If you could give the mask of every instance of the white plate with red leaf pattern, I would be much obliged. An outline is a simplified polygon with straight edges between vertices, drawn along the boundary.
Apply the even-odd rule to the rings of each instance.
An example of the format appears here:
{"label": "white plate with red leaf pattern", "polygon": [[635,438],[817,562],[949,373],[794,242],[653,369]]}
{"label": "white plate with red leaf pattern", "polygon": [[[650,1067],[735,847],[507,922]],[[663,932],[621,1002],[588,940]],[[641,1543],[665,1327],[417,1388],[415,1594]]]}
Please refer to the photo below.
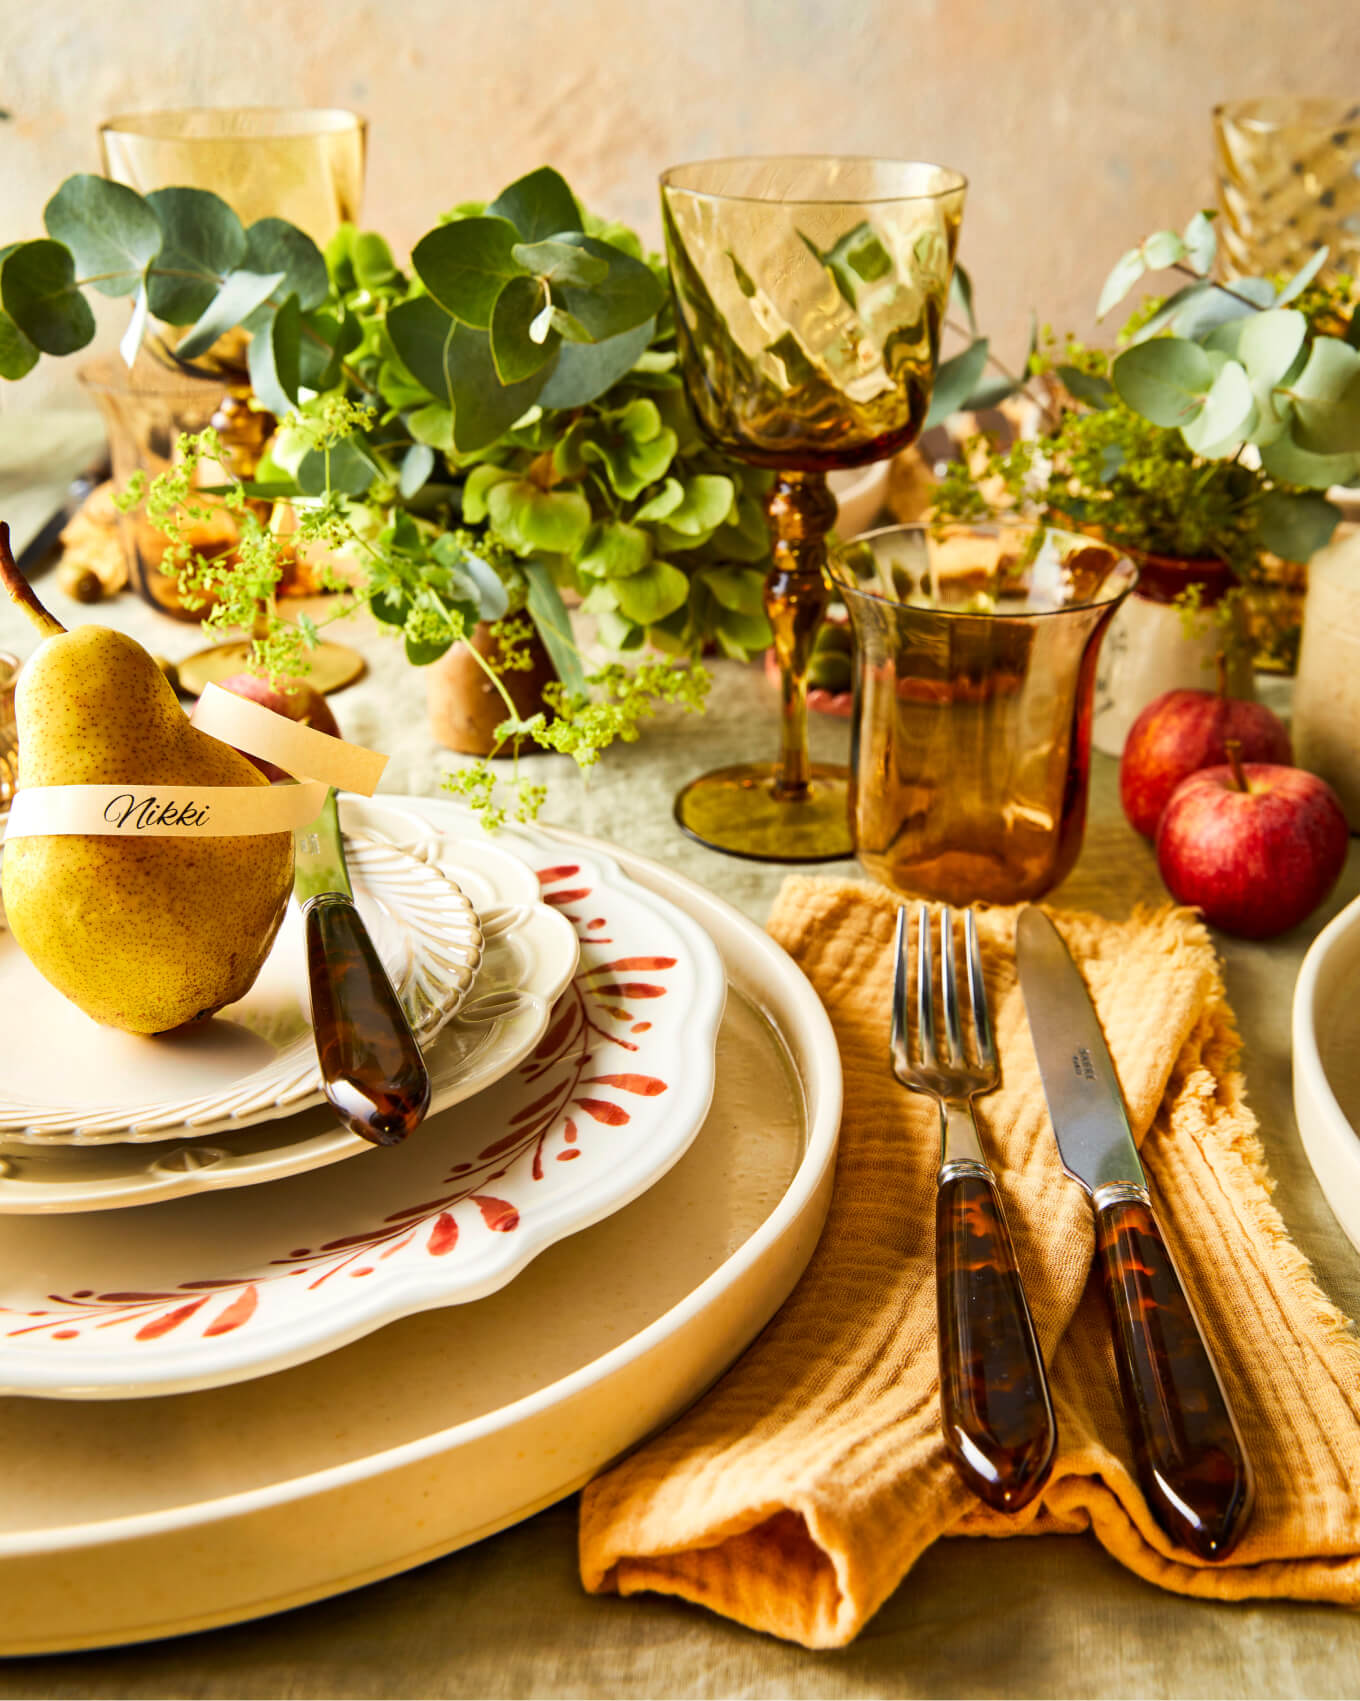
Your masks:
{"label": "white plate with red leaf pattern", "polygon": [[[333,1350],[403,1315],[480,1298],[503,1286],[550,1244],[611,1214],[644,1192],[683,1155],[703,1122],[713,1092],[715,1044],[727,987],[721,956],[701,928],[678,908],[628,879],[611,859],[592,850],[569,851],[530,830],[512,828],[492,841],[533,870],[542,898],[575,926],[581,944],[579,965],[533,1050],[497,1084],[428,1120],[405,1145],[239,1192],[215,1193],[93,1215],[14,1217],[0,1240],[0,1392],[72,1399],[126,1398],[215,1387],[282,1369]],[[466,853],[472,818],[455,803],[419,799],[385,799],[366,808],[369,823],[435,862]]]}

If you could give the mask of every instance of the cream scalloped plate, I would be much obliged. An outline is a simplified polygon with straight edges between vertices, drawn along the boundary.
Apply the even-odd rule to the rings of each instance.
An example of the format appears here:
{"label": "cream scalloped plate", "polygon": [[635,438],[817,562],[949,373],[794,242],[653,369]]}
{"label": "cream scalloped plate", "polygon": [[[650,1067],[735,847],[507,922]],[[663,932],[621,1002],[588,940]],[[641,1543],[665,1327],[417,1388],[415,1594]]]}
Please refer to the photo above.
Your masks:
{"label": "cream scalloped plate", "polygon": [[1292,1015],[1293,1092],[1297,1124],[1304,1149],[1329,1206],[1350,1241],[1360,1252],[1360,1059],[1355,1042],[1356,1012],[1360,1005],[1360,902],[1358,898],[1341,911],[1313,941],[1301,966],[1294,993]]}
{"label": "cream scalloped plate", "polygon": [[[151,1040],[99,1028],[42,982],[11,940],[0,932],[0,996],[18,1013],[0,1040],[0,1081],[42,1082],[41,1058],[60,1058],[59,1078],[72,1097],[83,1089],[99,1102],[50,1112],[68,1131],[19,1145],[13,1133],[0,1134],[0,1214],[99,1211],[281,1179],[367,1152],[369,1144],[339,1126],[321,1098],[307,1008],[300,921],[293,911],[250,997],[198,1031]],[[349,798],[344,802],[347,854],[359,908],[412,1017],[432,1074],[432,1109],[444,1109],[480,1091],[515,1067],[543,1035],[553,1005],[575,969],[579,948],[573,927],[547,902],[522,860],[497,849],[477,827],[456,842],[432,838],[418,816]],[[119,1122],[138,1125],[119,1137],[101,1130]],[[184,1081],[199,1090],[176,1100],[173,1089]],[[122,1087],[124,1099],[111,1110],[109,1089]],[[83,1060],[74,1076],[70,1057]]]}
{"label": "cream scalloped plate", "polygon": [[208,1193],[139,1209],[13,1218],[0,1238],[0,1392],[72,1399],[132,1398],[216,1387],[298,1365],[411,1313],[480,1299],[504,1286],[548,1246],[620,1210],[656,1183],[685,1153],[704,1121],[714,1090],[716,1040],[727,994],[725,964],[705,931],[680,908],[627,877],[609,855],[514,829],[490,843],[468,839],[469,816],[452,804],[412,799],[424,818],[380,805],[363,807],[361,831],[385,832],[432,869],[453,863],[472,886],[472,857],[517,859],[524,877],[579,944],[579,959],[535,1044],[494,1086],[428,1119],[404,1145],[253,1190],[247,1198]]}

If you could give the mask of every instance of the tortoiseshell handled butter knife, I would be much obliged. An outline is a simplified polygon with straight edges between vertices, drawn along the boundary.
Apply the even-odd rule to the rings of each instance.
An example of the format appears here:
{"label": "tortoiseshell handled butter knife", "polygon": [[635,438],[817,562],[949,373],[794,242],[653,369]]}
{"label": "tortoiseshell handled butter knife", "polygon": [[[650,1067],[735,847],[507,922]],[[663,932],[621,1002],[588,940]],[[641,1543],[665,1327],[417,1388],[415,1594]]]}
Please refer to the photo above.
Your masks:
{"label": "tortoiseshell handled butter knife", "polygon": [[1141,1485],[1155,1519],[1170,1537],[1204,1560],[1222,1559],[1232,1550],[1250,1516],[1254,1478],[1221,1379],[1158,1226],[1110,1055],[1085,983],[1055,926],[1040,910],[1027,906],[1017,924],[1017,963],[1028,1019],[1063,1168],[1089,1194],[1095,1215],[1097,1260],[1112,1320],[1116,1360]]}
{"label": "tortoiseshell handled butter knife", "polygon": [[312,1020],[325,1095],[343,1123],[361,1137],[377,1145],[394,1145],[405,1139],[423,1119],[430,1103],[431,1085],[426,1065],[405,1013],[355,905],[345,863],[334,788],[318,817],[295,832],[294,892],[300,903],[304,922]]}

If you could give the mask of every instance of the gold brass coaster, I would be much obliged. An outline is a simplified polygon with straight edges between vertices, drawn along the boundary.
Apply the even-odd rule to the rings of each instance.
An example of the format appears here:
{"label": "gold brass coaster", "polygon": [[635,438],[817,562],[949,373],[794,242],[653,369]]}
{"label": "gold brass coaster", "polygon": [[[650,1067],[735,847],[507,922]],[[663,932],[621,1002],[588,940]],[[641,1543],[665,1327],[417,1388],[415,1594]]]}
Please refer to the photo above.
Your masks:
{"label": "gold brass coaster", "polygon": [[[178,676],[181,692],[198,696],[207,684],[215,683],[247,669],[250,645],[246,639],[212,646],[194,653],[178,663]],[[308,653],[310,668],[304,677],[307,683],[325,695],[335,693],[358,680],[367,669],[362,654],[345,645],[324,641]]]}

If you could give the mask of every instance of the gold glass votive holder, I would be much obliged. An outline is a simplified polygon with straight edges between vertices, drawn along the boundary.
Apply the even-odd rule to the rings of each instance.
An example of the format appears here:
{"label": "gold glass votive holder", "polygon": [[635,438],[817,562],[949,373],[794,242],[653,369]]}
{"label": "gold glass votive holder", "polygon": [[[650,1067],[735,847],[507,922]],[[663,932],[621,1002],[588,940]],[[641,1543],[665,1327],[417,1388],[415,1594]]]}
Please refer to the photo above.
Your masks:
{"label": "gold glass votive holder", "polygon": [[1084,536],[1020,521],[986,526],[897,526],[871,532],[832,551],[829,569],[850,614],[856,642],[850,805],[859,860],[871,876],[901,891],[958,905],[1026,902],[1050,890],[1070,871],[1080,853],[1086,813],[1096,656],[1112,615],[1138,578],[1135,566],[1117,550]]}
{"label": "gold glass votive holder", "polygon": [[1221,264],[1225,278],[1293,273],[1321,246],[1329,247],[1328,272],[1360,273],[1360,101],[1276,96],[1217,105],[1213,113],[1216,176],[1222,217],[1219,228]]}

